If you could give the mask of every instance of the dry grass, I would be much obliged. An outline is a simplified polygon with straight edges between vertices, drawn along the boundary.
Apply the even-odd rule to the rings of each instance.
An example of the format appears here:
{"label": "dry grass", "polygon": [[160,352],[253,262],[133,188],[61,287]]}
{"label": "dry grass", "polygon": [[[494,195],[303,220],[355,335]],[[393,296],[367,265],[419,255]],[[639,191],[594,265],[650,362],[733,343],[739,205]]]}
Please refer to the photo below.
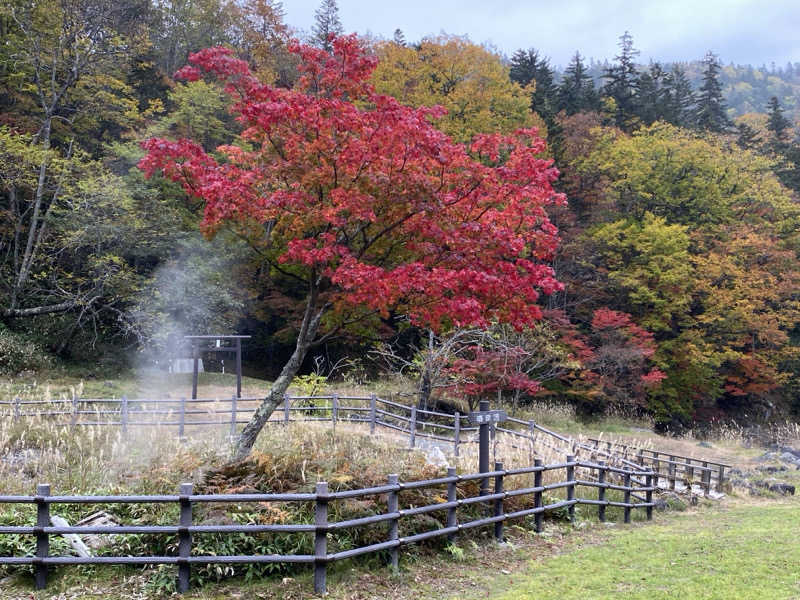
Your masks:
{"label": "dry grass", "polygon": [[164,435],[164,431],[156,428],[138,428],[125,435],[116,427],[86,427],[71,429],[55,424],[52,420],[32,418],[16,423],[6,419],[0,425],[0,485],[6,494],[31,494],[37,483],[50,483],[54,492],[62,493],[96,491],[137,491],[157,493],[171,491],[181,481],[198,477],[204,466],[222,460],[227,454],[228,448],[222,435],[206,435],[181,442],[173,435]]}

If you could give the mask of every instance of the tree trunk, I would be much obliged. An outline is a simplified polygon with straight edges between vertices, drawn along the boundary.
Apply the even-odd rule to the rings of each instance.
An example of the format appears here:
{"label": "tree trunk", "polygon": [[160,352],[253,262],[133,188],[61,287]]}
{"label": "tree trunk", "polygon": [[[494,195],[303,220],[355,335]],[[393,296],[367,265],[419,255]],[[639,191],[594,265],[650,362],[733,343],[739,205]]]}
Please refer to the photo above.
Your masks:
{"label": "tree trunk", "polygon": [[424,410],[428,410],[428,404],[431,393],[431,376],[429,367],[426,364],[421,375],[418,398],[418,408]]}
{"label": "tree trunk", "polygon": [[276,408],[282,401],[285,393],[301,366],[316,336],[324,309],[316,309],[317,290],[313,289],[309,297],[294,352],[283,368],[279,376],[272,385],[269,392],[257,409],[243,430],[237,443],[234,460],[244,459],[251,451],[259,434]]}
{"label": "tree trunk", "polygon": [[423,370],[421,374],[418,397],[418,407],[423,410],[427,410],[432,390],[433,382],[432,365],[433,359],[434,337],[433,330],[428,330],[428,342],[427,353],[423,361]]}

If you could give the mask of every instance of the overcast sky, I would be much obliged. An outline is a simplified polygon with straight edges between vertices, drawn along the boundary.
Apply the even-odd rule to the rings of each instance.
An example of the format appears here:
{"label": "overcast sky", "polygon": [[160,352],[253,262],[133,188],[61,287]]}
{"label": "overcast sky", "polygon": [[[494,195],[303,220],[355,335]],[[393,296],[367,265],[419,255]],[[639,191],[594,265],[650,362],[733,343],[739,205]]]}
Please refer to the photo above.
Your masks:
{"label": "overcast sky", "polygon": [[[549,0],[395,0],[388,2],[377,0],[338,0],[340,17],[347,32],[369,33],[390,39],[396,27],[402,29],[408,41],[415,41],[426,35],[444,32],[469,36],[473,42],[492,44],[509,56],[518,48],[536,47],[556,65],[564,66],[577,49],[587,58],[611,60],[617,53],[619,36],[626,30],[631,31],[642,62],[652,59],[664,62],[701,59],[707,50],[713,50],[724,63],[776,64],[782,67],[788,60],[800,62],[800,0]],[[287,23],[297,28],[309,31],[320,0],[284,0]]]}

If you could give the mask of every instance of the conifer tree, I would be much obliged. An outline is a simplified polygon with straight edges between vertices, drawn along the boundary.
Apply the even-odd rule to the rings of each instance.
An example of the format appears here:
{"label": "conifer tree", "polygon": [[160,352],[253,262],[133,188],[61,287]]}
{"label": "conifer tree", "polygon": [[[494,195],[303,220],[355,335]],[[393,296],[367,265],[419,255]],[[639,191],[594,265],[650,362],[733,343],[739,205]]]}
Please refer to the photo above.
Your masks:
{"label": "conifer tree", "polygon": [[663,120],[680,127],[691,127],[693,122],[695,99],[695,94],[682,66],[675,64],[665,78],[664,107]]}
{"label": "conifer tree", "polygon": [[579,112],[594,111],[599,109],[599,98],[594,86],[594,82],[587,69],[579,52],[576,52],[566,70],[557,91],[557,102],[558,110],[564,110],[568,116]]}
{"label": "conifer tree", "polygon": [[741,148],[745,150],[750,150],[756,148],[759,144],[759,136],[757,131],[746,123],[742,122],[737,124],[738,135],[736,143]]}
{"label": "conifer tree", "polygon": [[768,113],[767,129],[773,134],[776,143],[784,142],[791,123],[783,114],[784,110],[781,106],[776,96],[772,96],[767,105]]}
{"label": "conifer tree", "polygon": [[338,14],[338,6],[336,0],[322,0],[320,6],[315,13],[315,23],[312,29],[312,33],[311,44],[328,52],[331,52],[333,48],[330,39],[331,35],[336,36],[343,34],[343,27]]}
{"label": "conifer tree", "polygon": [[393,40],[397,45],[405,47],[407,44],[403,31],[398,27],[394,32],[393,36]]}
{"label": "conifer tree", "polygon": [[667,74],[663,70],[660,64],[656,62],[651,65],[649,70],[641,73],[639,77],[638,93],[637,98],[637,114],[642,122],[649,125],[658,120],[663,119],[667,109],[665,99],[666,101],[665,79]]}
{"label": "conifer tree", "polygon": [[606,70],[603,76],[607,81],[603,89],[603,93],[614,100],[616,106],[614,118],[616,126],[629,131],[634,127],[637,113],[637,97],[639,81],[639,75],[635,63],[635,59],[639,52],[633,45],[633,38],[627,30],[620,38],[620,54],[615,57],[616,63]]}
{"label": "conifer tree", "polygon": [[556,112],[557,100],[557,89],[554,83],[554,74],[546,58],[541,58],[536,50],[532,48],[527,50],[517,50],[511,60],[510,76],[511,80],[525,86],[534,83],[535,89],[531,97],[531,109],[540,115],[550,127],[553,123],[553,118]]}
{"label": "conifer tree", "polygon": [[722,133],[728,130],[732,125],[726,111],[726,105],[722,93],[722,88],[719,77],[721,67],[717,57],[713,52],[708,51],[703,61],[704,66],[703,83],[699,90],[695,119],[697,128],[714,133]]}

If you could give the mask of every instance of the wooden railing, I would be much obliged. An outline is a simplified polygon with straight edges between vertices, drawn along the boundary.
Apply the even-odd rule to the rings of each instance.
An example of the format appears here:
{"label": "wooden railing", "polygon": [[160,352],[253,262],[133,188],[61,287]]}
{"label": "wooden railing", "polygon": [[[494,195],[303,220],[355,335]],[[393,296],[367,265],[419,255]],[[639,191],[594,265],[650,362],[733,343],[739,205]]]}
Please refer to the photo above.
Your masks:
{"label": "wooden railing", "polygon": [[[314,565],[314,589],[317,594],[325,593],[327,565],[332,562],[388,550],[390,564],[397,568],[399,547],[443,536],[451,540],[461,531],[492,525],[495,539],[503,540],[503,526],[506,521],[533,516],[535,531],[542,531],[542,516],[549,512],[565,509],[572,520],[576,505],[598,506],[598,518],[605,520],[607,507],[623,508],[623,521],[630,522],[632,510],[645,510],[647,519],[652,518],[653,473],[635,472],[599,463],[578,460],[569,455],[565,462],[545,465],[538,459],[529,467],[504,470],[502,463],[495,463],[493,471],[458,475],[455,469],[449,468],[445,477],[420,481],[400,482],[397,475],[389,475],[385,486],[330,492],[327,482],[317,482],[314,493],[272,494],[193,494],[192,483],[182,484],[178,494],[154,496],[54,496],[48,484],[39,484],[35,496],[0,496],[0,504],[34,504],[37,508],[36,526],[0,526],[0,534],[35,535],[36,547],[35,556],[1,556],[0,565],[33,565],[37,590],[46,587],[49,567],[86,564],[142,565],[171,564],[177,565],[179,593],[188,591],[192,565],[216,563],[229,564],[254,563],[301,563]],[[50,526],[50,507],[66,503],[93,505],[175,503],[181,508],[178,523],[173,525]],[[50,536],[65,534],[143,534],[177,536],[177,555],[113,556],[50,556]],[[313,554],[260,555],[196,555],[192,553],[192,535],[209,533],[244,534],[276,533],[313,536]],[[314,523],[226,525],[193,524],[193,508],[208,503],[314,503]],[[328,533],[382,523],[386,524],[385,540],[332,553],[328,551]],[[329,504],[340,500],[380,496],[386,511],[344,521],[328,522]],[[437,527],[421,533],[401,535],[403,521],[411,516],[430,513],[443,514]],[[403,491],[428,488],[443,490],[446,501],[420,506],[407,505],[403,501]],[[495,482],[485,495],[467,495],[459,484],[475,480]],[[459,510],[472,505],[480,506],[485,516],[461,520]],[[509,478],[533,475],[533,486],[516,488],[508,485]],[[544,493],[564,489],[564,498],[545,504]],[[596,498],[580,497],[576,489],[598,489]],[[623,494],[623,501],[610,501],[605,495],[612,490]],[[543,484],[545,473],[556,473],[556,482]],[[516,508],[508,511],[506,502],[513,498]]]}
{"label": "wooden railing", "polygon": [[604,447],[606,452],[619,455],[640,465],[648,467],[655,472],[655,485],[659,485],[662,478],[670,489],[676,489],[676,484],[680,483],[686,486],[690,486],[697,483],[697,474],[699,474],[702,486],[711,487],[713,483],[718,492],[722,492],[726,473],[732,467],[727,464],[689,457],[673,453],[641,448],[616,442],[588,438],[588,445],[598,450]]}
{"label": "wooden railing", "polygon": [[[152,426],[176,427],[177,437],[184,438],[187,428],[201,426],[226,426],[232,439],[237,435],[239,425],[247,422],[261,400],[257,398],[239,398],[233,396],[225,399],[129,399],[125,397],[110,399],[77,397],[52,400],[24,400],[0,401],[0,416],[15,419],[46,418],[53,424],[72,427],[91,426],[119,426],[124,433],[131,427]],[[452,446],[453,455],[459,456],[461,445],[476,443],[478,428],[470,424],[466,415],[426,410],[381,398],[374,394],[367,396],[342,396],[333,394],[321,396],[285,396],[283,404],[276,409],[268,424],[317,421],[330,422],[335,427],[338,422],[367,424],[373,434],[377,428],[387,429],[408,437],[408,445],[413,448],[420,437]],[[592,439],[578,440],[564,436],[533,421],[510,417],[503,425],[495,427],[496,433],[509,436],[529,446],[533,455],[535,445],[546,447],[564,456],[571,454],[585,457],[589,460],[604,460],[614,466],[635,472],[655,471],[655,486],[663,485],[674,490],[678,482],[690,488],[696,487],[707,496],[713,488],[722,491],[728,465]]]}

